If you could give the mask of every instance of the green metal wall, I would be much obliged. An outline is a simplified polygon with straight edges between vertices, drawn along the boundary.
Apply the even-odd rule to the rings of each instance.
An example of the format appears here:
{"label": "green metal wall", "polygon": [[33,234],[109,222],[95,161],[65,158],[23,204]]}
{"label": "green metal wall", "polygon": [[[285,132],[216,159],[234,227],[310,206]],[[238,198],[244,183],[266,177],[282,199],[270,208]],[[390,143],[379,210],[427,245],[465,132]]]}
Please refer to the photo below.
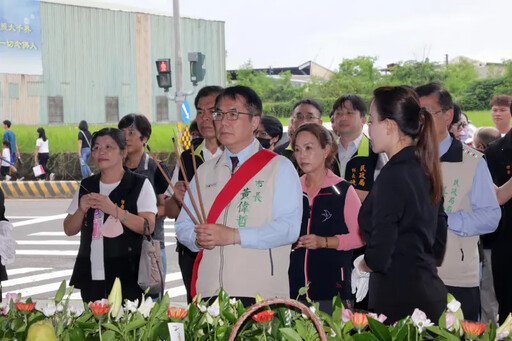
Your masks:
{"label": "green metal wall", "polygon": [[[119,116],[132,112],[138,112],[136,49],[137,13],[41,2],[43,76],[28,85],[27,97],[39,97],[39,123],[44,124],[48,123],[48,96],[63,96],[64,123],[75,123],[83,119],[93,123],[102,123],[106,121],[105,96],[119,97]],[[181,25],[184,90],[192,90],[193,87],[189,80],[189,65],[187,59],[188,52],[203,52],[206,56],[204,67],[207,71],[204,81],[199,83],[198,88],[208,84],[225,85],[226,80],[224,26],[223,22],[181,18]],[[164,95],[163,90],[157,87],[155,59],[167,57],[172,59],[173,77],[173,87],[175,83],[174,58],[173,18],[169,16],[150,15],[150,58],[147,75],[150,79],[152,120],[156,120],[156,96]],[[169,103],[169,120],[176,120],[175,103]],[[8,90],[8,84],[0,84],[0,88],[3,93]],[[188,98],[192,104],[197,88],[194,94]],[[174,87],[169,91],[174,94]]]}

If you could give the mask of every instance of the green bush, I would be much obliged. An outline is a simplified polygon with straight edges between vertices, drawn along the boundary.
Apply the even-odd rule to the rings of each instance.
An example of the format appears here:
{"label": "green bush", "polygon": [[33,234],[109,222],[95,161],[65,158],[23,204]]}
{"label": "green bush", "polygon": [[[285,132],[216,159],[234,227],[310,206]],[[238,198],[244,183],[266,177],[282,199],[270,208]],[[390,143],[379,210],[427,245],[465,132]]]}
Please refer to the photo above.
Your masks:
{"label": "green bush", "polygon": [[458,103],[463,110],[484,110],[489,108],[489,102],[492,97],[496,94],[496,88],[502,88],[506,86],[507,80],[503,77],[498,78],[484,79],[473,80],[475,81],[470,82],[468,86],[463,93]]}

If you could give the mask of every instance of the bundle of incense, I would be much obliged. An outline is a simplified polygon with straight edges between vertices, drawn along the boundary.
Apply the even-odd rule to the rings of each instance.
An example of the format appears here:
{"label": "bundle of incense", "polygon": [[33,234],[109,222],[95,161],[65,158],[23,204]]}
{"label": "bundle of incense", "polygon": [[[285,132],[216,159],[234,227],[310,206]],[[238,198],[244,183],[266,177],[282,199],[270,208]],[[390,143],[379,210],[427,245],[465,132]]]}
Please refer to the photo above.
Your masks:
{"label": "bundle of incense", "polygon": [[[194,197],[190,188],[190,185],[187,179],[186,173],[181,160],[180,155],[176,146],[175,140],[173,138],[173,143],[177,161],[179,165],[185,180],[185,185],[194,209],[196,214],[195,216],[189,208],[181,198],[177,197],[176,198],[195,224],[201,224],[206,221],[204,213],[204,208],[202,215],[197,205]],[[167,182],[173,191],[176,192],[176,188],[172,183],[168,176],[161,166],[153,152],[151,150],[149,144],[146,144],[149,153]],[[199,181],[196,176],[196,185],[198,188],[198,199],[202,208],[203,208],[203,202],[200,194],[199,185]],[[194,174],[198,173],[197,172],[196,165],[194,161]]]}

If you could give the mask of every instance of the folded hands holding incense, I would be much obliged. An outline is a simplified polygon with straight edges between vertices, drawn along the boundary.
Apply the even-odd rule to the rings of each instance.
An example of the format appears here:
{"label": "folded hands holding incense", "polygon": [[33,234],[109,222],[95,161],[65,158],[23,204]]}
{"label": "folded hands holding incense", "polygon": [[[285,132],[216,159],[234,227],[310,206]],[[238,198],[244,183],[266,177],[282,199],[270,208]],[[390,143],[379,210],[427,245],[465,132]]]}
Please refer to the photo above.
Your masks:
{"label": "folded hands holding incense", "polygon": [[216,246],[220,246],[240,244],[240,236],[237,228],[231,228],[221,224],[199,224],[195,226],[196,238],[196,243],[198,247],[211,250]]}

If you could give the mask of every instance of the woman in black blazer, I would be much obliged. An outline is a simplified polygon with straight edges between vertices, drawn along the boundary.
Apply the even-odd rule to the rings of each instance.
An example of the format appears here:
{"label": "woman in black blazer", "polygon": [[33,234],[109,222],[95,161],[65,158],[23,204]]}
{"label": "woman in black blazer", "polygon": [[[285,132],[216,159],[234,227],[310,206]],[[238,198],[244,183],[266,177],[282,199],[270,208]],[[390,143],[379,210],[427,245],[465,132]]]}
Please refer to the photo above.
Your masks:
{"label": "woman in black blazer", "polygon": [[446,216],[442,207],[442,180],[433,118],[430,113],[420,107],[418,97],[414,91],[406,87],[382,87],[374,90],[374,99],[370,111],[369,130],[374,153],[386,152],[390,160],[383,168],[369,195],[363,203],[358,218],[360,226],[367,243],[364,260],[359,263],[358,270],[370,272],[369,289],[369,308],[388,317],[386,322],[391,323],[412,314],[415,308],[422,310],[430,320],[437,321],[446,306],[447,293],[443,283],[437,274],[436,259],[442,258],[446,241]]}

